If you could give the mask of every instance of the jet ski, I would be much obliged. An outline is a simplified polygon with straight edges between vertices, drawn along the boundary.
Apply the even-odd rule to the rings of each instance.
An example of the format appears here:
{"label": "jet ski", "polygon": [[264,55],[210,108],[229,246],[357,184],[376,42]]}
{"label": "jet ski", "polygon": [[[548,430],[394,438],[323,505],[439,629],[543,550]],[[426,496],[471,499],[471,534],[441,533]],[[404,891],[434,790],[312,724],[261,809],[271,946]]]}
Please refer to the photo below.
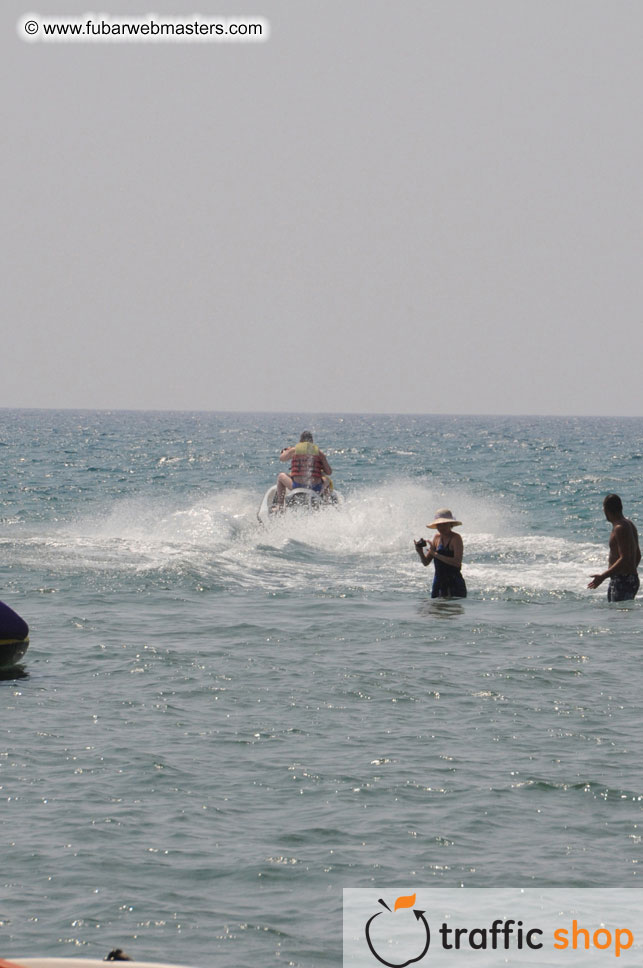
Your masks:
{"label": "jet ski", "polygon": [[29,629],[27,624],[20,616],[4,603],[0,601],[0,667],[10,667],[16,665],[26,652],[29,644]]}
{"label": "jet ski", "polygon": [[[319,511],[331,507],[337,508],[343,501],[341,494],[331,486],[327,491],[321,493],[305,487],[298,487],[286,491],[283,513]],[[276,520],[281,512],[277,504],[277,486],[273,484],[264,495],[257,514],[258,519],[262,524],[266,524],[271,520]]]}

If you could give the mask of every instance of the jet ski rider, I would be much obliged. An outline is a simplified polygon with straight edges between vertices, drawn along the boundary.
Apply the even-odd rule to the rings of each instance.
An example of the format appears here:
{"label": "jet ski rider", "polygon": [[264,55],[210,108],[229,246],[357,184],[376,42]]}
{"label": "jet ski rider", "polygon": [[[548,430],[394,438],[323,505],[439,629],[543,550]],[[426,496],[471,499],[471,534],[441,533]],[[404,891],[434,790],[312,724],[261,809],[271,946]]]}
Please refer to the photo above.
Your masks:
{"label": "jet ski rider", "polygon": [[325,455],[313,442],[313,434],[309,431],[303,431],[300,437],[300,442],[296,445],[282,449],[279,460],[283,462],[291,461],[290,475],[282,471],[278,476],[277,483],[276,505],[279,509],[284,507],[286,489],[290,490],[300,487],[308,488],[318,493],[322,493],[326,485],[325,477],[330,477],[332,470]]}

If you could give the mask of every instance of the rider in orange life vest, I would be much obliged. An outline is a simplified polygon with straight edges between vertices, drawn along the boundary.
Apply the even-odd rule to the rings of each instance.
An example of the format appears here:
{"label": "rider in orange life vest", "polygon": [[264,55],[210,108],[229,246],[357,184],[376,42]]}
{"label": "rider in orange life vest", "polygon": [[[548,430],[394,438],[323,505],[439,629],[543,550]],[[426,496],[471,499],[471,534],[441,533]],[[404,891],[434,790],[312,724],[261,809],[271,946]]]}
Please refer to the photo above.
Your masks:
{"label": "rider in orange life vest", "polygon": [[321,493],[324,487],[324,476],[331,476],[332,470],[325,455],[313,442],[313,434],[309,431],[303,431],[300,437],[300,441],[297,445],[285,448],[281,451],[280,458],[282,462],[291,462],[290,475],[282,471],[278,476],[276,502],[278,507],[284,507],[286,489],[291,490],[298,487],[305,487]]}

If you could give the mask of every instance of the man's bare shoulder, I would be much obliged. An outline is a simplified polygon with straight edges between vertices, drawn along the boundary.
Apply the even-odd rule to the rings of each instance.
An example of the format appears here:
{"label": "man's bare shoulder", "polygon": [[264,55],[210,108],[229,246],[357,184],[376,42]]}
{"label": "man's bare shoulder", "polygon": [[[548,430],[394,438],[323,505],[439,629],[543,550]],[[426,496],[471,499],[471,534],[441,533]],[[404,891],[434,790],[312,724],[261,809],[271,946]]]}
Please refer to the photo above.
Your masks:
{"label": "man's bare shoulder", "polygon": [[638,532],[633,522],[628,519],[624,519],[614,524],[612,534],[616,539],[627,540],[634,540],[638,542]]}

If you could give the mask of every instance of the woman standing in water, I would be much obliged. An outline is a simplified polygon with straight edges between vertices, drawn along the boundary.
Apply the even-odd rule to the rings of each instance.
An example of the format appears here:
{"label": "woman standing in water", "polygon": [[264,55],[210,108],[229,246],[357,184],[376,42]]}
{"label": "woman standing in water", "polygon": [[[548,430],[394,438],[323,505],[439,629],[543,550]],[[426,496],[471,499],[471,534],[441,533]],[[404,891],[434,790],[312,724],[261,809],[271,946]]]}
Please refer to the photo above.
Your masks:
{"label": "woman standing in water", "polygon": [[437,533],[428,546],[425,539],[415,540],[415,548],[424,566],[433,561],[435,569],[435,575],[432,588],[431,597],[467,597],[466,585],[461,573],[463,553],[463,544],[462,537],[452,530],[455,526],[460,526],[462,522],[455,520],[450,509],[440,509],[436,513],[433,521],[426,527],[436,529]]}

